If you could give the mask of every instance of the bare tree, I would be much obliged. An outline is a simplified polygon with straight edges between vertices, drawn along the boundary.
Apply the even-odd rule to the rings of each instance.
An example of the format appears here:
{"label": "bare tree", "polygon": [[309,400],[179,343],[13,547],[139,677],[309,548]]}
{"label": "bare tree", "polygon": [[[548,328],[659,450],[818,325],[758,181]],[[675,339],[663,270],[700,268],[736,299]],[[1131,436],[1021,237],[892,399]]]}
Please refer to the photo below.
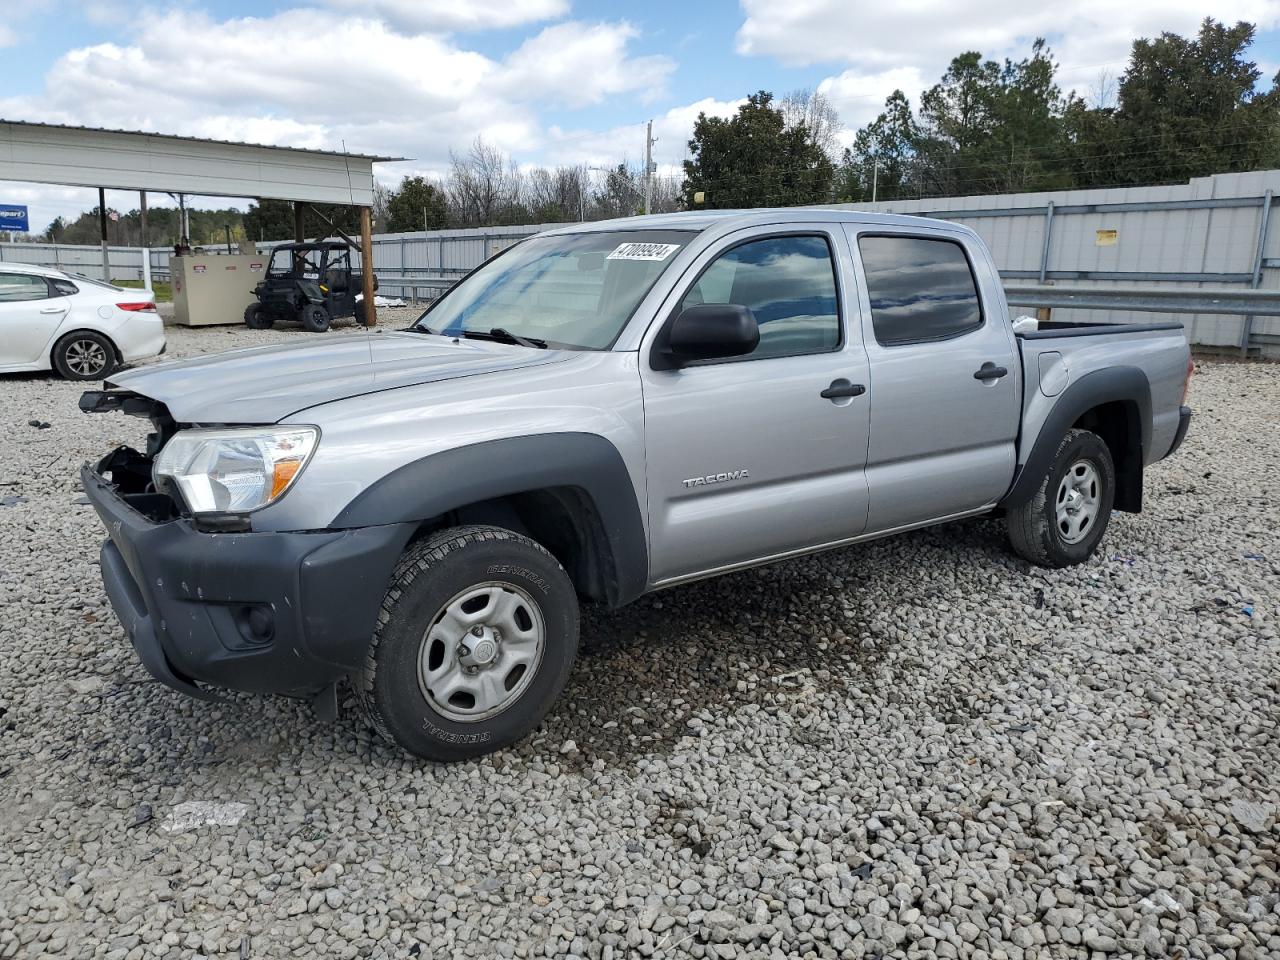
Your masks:
{"label": "bare tree", "polygon": [[384,233],[388,231],[390,218],[389,213],[389,202],[393,192],[388,190],[382,183],[375,178],[373,186],[373,201],[372,206],[373,228],[375,233]]}
{"label": "bare tree", "polygon": [[478,136],[466,155],[450,153],[451,169],[446,188],[453,219],[460,224],[470,226],[486,226],[495,224],[510,215],[520,199],[521,174],[499,148],[488,144]]}
{"label": "bare tree", "polygon": [[1090,99],[1094,108],[1099,110],[1116,106],[1117,83],[1113,74],[1107,69],[1103,69],[1098,76],[1094,86],[1090,89]]}
{"label": "bare tree", "polygon": [[779,103],[787,128],[794,128],[803,124],[809,132],[810,140],[834,159],[840,151],[838,136],[843,126],[838,114],[825,94],[813,88],[801,88],[786,95]]}
{"label": "bare tree", "polygon": [[544,168],[534,168],[525,175],[523,202],[534,222],[563,222],[585,219],[586,209],[587,169],[582,166],[561,166],[552,169]]}

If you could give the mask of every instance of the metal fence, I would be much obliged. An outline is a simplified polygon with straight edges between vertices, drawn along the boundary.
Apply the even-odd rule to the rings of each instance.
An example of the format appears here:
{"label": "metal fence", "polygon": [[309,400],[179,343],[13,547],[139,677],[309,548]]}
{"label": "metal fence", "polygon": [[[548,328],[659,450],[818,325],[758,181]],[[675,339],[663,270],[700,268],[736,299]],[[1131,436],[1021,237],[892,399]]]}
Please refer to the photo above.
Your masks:
{"label": "metal fence", "polygon": [[[1280,317],[1229,313],[1186,313],[1186,306],[1152,316],[1158,301],[1122,296],[1119,288],[1142,284],[1144,294],[1169,297],[1184,291],[1186,303],[1211,304],[1201,288],[1280,291],[1280,230],[1269,229],[1280,191],[1280,170],[1203,177],[1180,185],[970,197],[902,200],[836,206],[950,219],[971,226],[989,245],[1006,286],[1020,289],[1021,303],[1051,306],[1071,320],[1091,322],[1150,322],[1154,319],[1177,319],[1195,344],[1280,355]],[[502,247],[555,225],[528,225],[376,235],[372,244],[382,295],[431,298]],[[0,260],[45,263],[101,277],[100,247],[19,243],[0,245]],[[1107,307],[1072,305],[1044,291],[1033,297],[1027,283],[1066,290],[1084,286],[1096,294],[1089,303],[1100,303],[1098,290],[1111,289]],[[141,253],[135,248],[111,247],[112,277],[134,279],[141,277]],[[153,275],[167,277],[169,250],[151,251]],[[263,253],[275,244],[258,244]]]}
{"label": "metal fence", "polygon": [[[1280,356],[1280,317],[1231,313],[1186,313],[1186,303],[1208,305],[1201,288],[1280,291],[1280,232],[1270,228],[1280,193],[1280,169],[1200,178],[1178,185],[973,197],[900,200],[842,206],[873,211],[935,217],[965,224],[980,234],[991,249],[1007,288],[1017,287],[1025,297],[1028,282],[1062,289],[1089,288],[1093,304],[1108,290],[1115,294],[1108,307],[1065,306],[1063,297],[1042,291],[1034,303],[1053,306],[1057,318],[1088,322],[1150,322],[1163,319],[1180,321],[1194,344]],[[1153,314],[1159,297],[1182,299],[1184,306]],[[1136,300],[1132,289],[1122,296],[1119,290],[1136,284],[1144,286]]]}

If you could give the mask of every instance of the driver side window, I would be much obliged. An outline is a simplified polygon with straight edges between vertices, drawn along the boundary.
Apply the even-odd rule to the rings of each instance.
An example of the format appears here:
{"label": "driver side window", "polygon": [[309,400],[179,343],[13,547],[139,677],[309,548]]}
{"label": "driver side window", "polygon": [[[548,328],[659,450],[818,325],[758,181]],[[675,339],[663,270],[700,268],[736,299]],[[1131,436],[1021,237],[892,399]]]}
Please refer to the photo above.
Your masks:
{"label": "driver side window", "polygon": [[43,276],[31,274],[17,273],[0,273],[0,302],[17,302],[46,299],[51,296],[48,284]]}
{"label": "driver side window", "polygon": [[740,359],[748,360],[829,352],[840,347],[839,312],[832,254],[826,238],[815,235],[793,235],[749,241],[729,249],[707,267],[681,301],[680,310],[702,303],[735,304],[750,308],[759,326],[760,340],[756,350]]}

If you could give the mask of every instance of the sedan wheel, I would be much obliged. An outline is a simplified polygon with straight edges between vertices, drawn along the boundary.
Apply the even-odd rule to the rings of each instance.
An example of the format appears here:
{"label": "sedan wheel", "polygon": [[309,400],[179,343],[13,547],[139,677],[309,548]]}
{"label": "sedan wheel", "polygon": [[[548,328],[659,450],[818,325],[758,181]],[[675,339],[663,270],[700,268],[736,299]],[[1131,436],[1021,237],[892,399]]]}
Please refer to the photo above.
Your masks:
{"label": "sedan wheel", "polygon": [[89,331],[69,334],[55,345],[52,356],[53,365],[60,375],[69,380],[84,381],[101,379],[113,372],[115,365],[115,352],[111,344],[102,335]]}

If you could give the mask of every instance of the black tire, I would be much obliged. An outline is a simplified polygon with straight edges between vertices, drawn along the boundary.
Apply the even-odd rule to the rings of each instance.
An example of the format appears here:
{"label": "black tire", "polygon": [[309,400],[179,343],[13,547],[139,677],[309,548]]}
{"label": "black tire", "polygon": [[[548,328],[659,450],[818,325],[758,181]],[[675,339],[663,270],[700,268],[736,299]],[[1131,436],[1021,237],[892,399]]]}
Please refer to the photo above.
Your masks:
{"label": "black tire", "polygon": [[[1073,429],[1062,440],[1041,483],[1028,503],[1008,510],[1007,523],[1011,545],[1019,555],[1033,564],[1051,568],[1059,568],[1084,562],[1094,553],[1106,530],[1112,510],[1115,488],[1115,469],[1109,449],[1101,438],[1089,431]],[[1096,490],[1096,507],[1090,518],[1077,531],[1069,529],[1073,521],[1059,522],[1059,498],[1070,496],[1068,472],[1086,479],[1086,487]],[[1091,476],[1086,470],[1090,467],[1095,471]]]}
{"label": "black tire", "polygon": [[[541,545],[512,531],[492,526],[466,526],[442,530],[412,546],[398,564],[382,606],[364,666],[353,682],[360,705],[377,733],[418,757],[436,761],[455,761],[478,757],[513,744],[536,728],[565,687],[578,647],[579,613],[575,590],[562,566]],[[485,584],[496,584],[499,591],[509,584],[518,604],[533,602],[545,633],[540,656],[529,679],[521,675],[522,693],[513,685],[507,687],[516,698],[488,717],[461,720],[445,715],[429,697],[419,676],[421,658],[458,657],[457,649],[445,652],[443,643],[427,635],[445,611],[471,588],[483,589]],[[506,649],[493,662],[500,668]]]}
{"label": "black tire", "polygon": [[52,364],[57,373],[65,379],[75,381],[88,381],[104,379],[117,369],[118,361],[115,347],[107,337],[93,331],[77,331],[66,335],[55,344],[51,353]]}
{"label": "black tire", "polygon": [[324,306],[316,304],[310,304],[303,307],[301,314],[301,320],[304,328],[311,332],[322,333],[329,329],[331,320],[329,313]]}
{"label": "black tire", "polygon": [[367,317],[365,307],[365,301],[362,299],[355,302],[353,311],[353,315],[357,323],[363,326],[367,326]]}
{"label": "black tire", "polygon": [[266,312],[260,303],[256,303],[248,305],[244,312],[244,322],[248,328],[256,330],[269,329],[274,325],[272,319]]}

